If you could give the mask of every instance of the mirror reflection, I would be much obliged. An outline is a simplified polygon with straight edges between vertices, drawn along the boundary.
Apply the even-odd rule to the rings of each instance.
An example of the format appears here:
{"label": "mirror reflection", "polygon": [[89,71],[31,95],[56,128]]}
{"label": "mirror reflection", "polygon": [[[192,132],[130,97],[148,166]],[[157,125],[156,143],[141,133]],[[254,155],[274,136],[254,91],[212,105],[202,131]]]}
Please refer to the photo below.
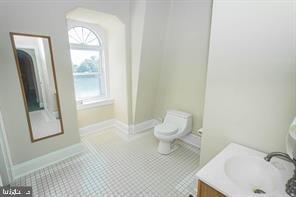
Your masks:
{"label": "mirror reflection", "polygon": [[54,67],[50,37],[15,33],[11,33],[12,44],[14,49],[17,66],[24,100],[30,132],[32,142],[58,135],[63,133],[62,120],[60,111],[58,95]]}

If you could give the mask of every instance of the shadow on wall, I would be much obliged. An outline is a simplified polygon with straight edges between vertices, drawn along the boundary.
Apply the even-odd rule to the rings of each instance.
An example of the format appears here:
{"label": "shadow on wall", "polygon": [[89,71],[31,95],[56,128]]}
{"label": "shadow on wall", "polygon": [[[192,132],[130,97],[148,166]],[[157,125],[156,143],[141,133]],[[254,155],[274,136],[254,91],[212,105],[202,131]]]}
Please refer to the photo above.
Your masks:
{"label": "shadow on wall", "polygon": [[82,8],[77,8],[67,13],[67,19],[93,24],[97,25],[104,30],[107,34],[107,45],[108,56],[106,61],[108,61],[109,78],[110,94],[114,101],[113,112],[114,110],[114,118],[115,118],[125,123],[129,122],[128,106],[127,69],[127,63],[126,30],[125,25],[115,16],[110,14],[104,13]]}

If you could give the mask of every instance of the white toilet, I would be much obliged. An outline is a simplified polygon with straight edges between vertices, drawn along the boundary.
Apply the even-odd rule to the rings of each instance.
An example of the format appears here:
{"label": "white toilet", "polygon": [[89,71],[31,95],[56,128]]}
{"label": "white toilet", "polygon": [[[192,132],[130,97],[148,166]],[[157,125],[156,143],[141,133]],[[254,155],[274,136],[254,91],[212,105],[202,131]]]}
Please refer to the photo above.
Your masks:
{"label": "white toilet", "polygon": [[155,137],[159,139],[158,152],[162,154],[168,154],[175,150],[175,147],[172,146],[173,141],[184,136],[188,135],[192,130],[192,115],[188,113],[175,110],[169,110],[171,111],[167,111],[164,121],[162,124],[158,125],[154,128],[154,133]]}

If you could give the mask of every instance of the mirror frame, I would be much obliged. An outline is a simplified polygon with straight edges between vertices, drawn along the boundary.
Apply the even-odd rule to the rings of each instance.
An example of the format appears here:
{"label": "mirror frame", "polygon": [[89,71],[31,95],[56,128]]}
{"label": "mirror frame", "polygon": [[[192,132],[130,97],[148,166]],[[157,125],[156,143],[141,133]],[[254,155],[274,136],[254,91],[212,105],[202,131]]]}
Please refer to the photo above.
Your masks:
{"label": "mirror frame", "polygon": [[[16,63],[17,71],[20,84],[21,88],[22,95],[26,113],[27,122],[28,124],[31,141],[32,143],[45,139],[64,134],[64,130],[62,117],[61,112],[59,97],[59,93],[57,85],[56,75],[54,62],[52,46],[51,40],[50,36],[39,35],[35,34],[19,33],[13,32],[9,32],[10,37],[13,50]],[[52,66],[53,77],[56,91],[56,96],[57,102],[58,112],[60,119],[61,128],[61,132],[43,137],[36,139],[34,139],[31,122],[30,119],[29,114],[26,97],[20,68],[20,64],[18,60],[16,45],[15,43],[14,36],[23,36],[32,37],[43,38],[48,40],[50,54],[51,58]]]}

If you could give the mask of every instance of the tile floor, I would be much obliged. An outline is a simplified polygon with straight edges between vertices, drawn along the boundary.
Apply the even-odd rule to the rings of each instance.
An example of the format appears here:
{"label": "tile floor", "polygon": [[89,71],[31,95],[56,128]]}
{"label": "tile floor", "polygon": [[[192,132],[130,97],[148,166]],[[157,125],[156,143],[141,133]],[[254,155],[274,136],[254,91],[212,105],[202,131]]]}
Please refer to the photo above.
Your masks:
{"label": "tile floor", "polygon": [[82,153],[48,167],[27,175],[16,180],[12,185],[32,186],[34,196],[127,196],[125,197],[142,196],[177,197],[188,196],[195,193],[196,182],[194,177],[198,167],[199,161],[199,150],[181,142],[177,142],[179,148],[171,154],[166,156],[157,153],[157,141],[154,137],[152,131],[147,132],[130,137],[123,134],[119,131],[112,128],[98,134],[94,134],[83,137],[82,141],[86,150]]}

